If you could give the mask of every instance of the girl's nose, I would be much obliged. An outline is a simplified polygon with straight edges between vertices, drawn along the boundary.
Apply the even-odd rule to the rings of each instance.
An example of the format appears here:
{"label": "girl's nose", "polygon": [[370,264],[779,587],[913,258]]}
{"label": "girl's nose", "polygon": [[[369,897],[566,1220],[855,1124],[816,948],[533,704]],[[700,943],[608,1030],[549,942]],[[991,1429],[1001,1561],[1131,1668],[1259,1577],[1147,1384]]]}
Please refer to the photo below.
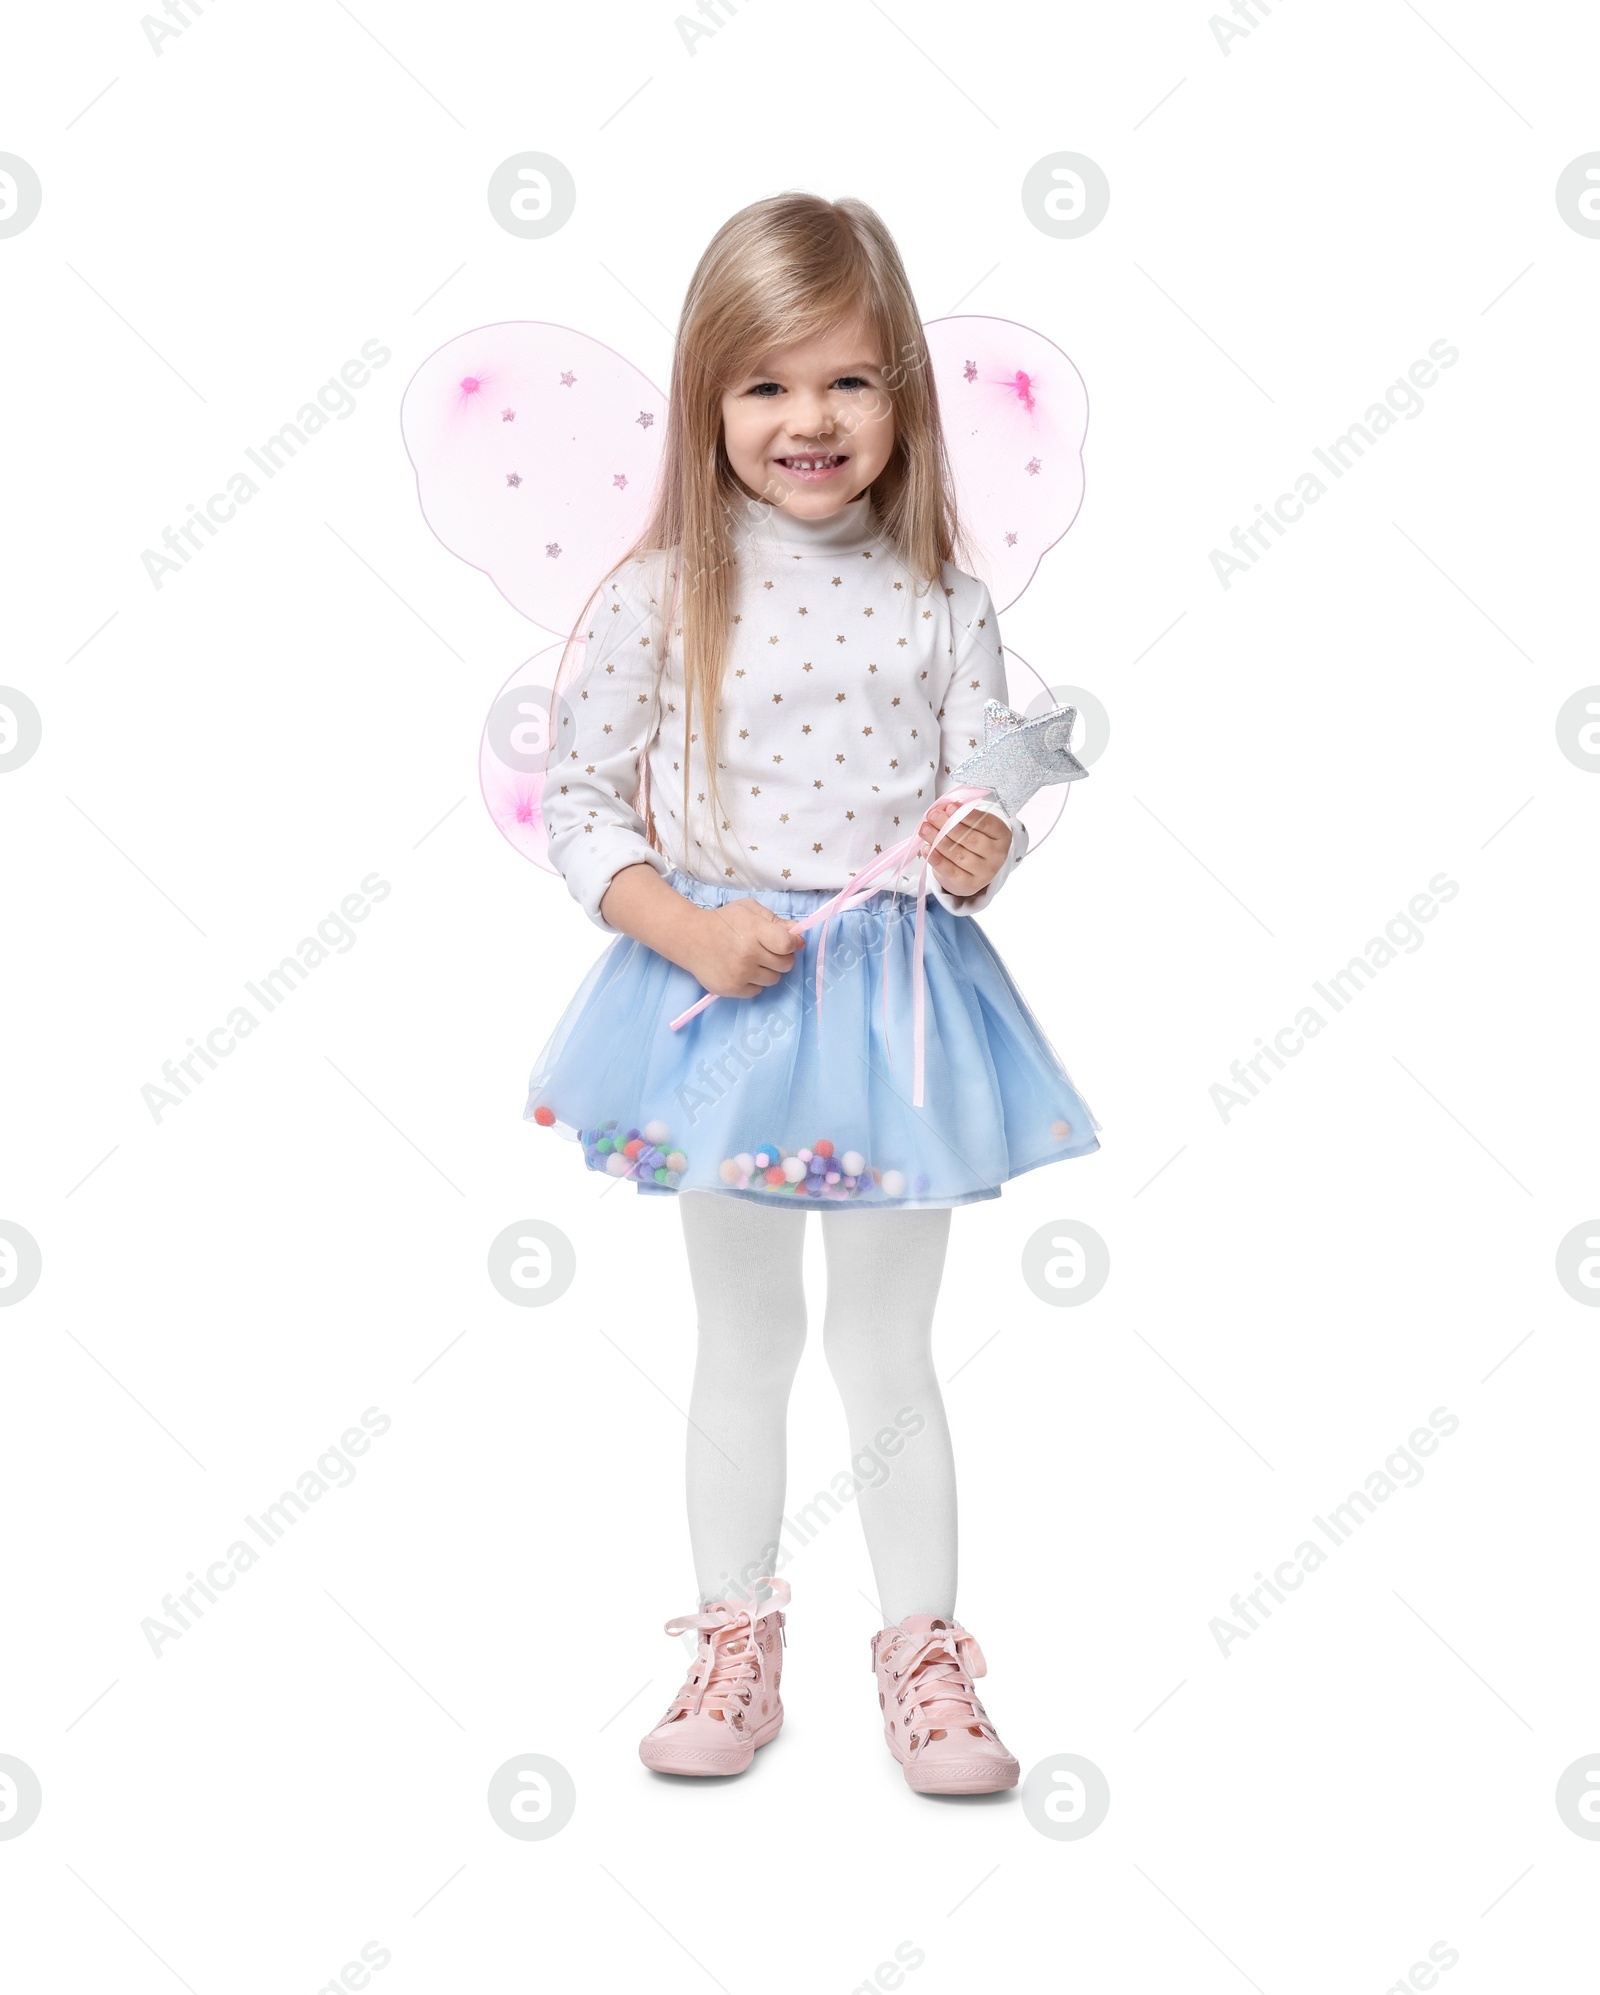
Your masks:
{"label": "girl's nose", "polygon": [[809,400],[799,400],[791,406],[789,426],[792,434],[802,438],[827,437],[834,433],[835,419],[830,402],[824,397],[814,397]]}

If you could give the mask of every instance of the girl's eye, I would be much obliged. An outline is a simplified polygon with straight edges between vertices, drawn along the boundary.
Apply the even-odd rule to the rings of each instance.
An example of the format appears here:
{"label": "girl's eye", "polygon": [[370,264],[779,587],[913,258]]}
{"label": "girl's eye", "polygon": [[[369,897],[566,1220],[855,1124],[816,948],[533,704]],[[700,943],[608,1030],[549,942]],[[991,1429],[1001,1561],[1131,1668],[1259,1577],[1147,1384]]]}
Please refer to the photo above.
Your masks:
{"label": "girl's eye", "polygon": [[[747,393],[769,399],[770,395],[784,392],[779,384],[772,382],[763,382],[752,386]],[[836,387],[855,388],[864,388],[870,385],[862,376],[840,376],[832,385]]]}

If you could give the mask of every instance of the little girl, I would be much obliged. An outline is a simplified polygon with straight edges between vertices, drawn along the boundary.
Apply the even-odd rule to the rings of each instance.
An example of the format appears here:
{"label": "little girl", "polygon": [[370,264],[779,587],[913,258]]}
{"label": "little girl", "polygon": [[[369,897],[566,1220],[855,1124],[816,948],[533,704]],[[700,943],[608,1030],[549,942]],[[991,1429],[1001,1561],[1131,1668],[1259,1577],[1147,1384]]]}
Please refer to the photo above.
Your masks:
{"label": "little girl", "polygon": [[973,915],[987,907],[1026,851],[1025,828],[995,802],[964,817],[932,851],[925,923],[899,882],[818,924],[810,919],[884,849],[919,831],[924,850],[952,815],[952,770],[984,740],[984,703],[1008,693],[995,612],[987,588],[951,563],[959,534],[924,331],[894,242],[865,204],[788,193],[743,209],[716,234],[693,276],[676,344],[662,477],[648,529],[587,605],[582,670],[556,697],[543,805],[551,857],[589,917],[617,938],[586,977],[532,1072],[527,1116],[578,1136],[588,1166],[678,1198],[699,1324],[687,1449],[687,1504],[700,1607],[666,1626],[701,1636],[689,1678],[639,1749],[647,1767],[678,1774],[736,1774],[782,1726],[780,1634],[791,1589],[776,1573],[785,1496],[786,1405],[807,1329],[800,1268],[807,1211],[819,1211],[827,1268],[824,1353],[847,1410],[851,1448],[888,1458],[888,1477],[858,1498],[885,1622],[871,1643],[887,1742],[913,1789],[978,1794],[1014,1786],[1019,1772],[972,1686],[986,1663],[955,1615],[957,1492],[930,1337],[953,1207],[991,1197],[1015,1174],[1098,1148],[1092,1117]]}

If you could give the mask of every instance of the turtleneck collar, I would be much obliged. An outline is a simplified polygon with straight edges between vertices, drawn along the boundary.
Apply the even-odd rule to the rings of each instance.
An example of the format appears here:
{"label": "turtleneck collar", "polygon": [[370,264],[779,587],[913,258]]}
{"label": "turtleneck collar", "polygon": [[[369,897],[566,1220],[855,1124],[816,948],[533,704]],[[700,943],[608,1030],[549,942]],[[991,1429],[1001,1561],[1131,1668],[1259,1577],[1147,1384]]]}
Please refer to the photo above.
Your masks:
{"label": "turtleneck collar", "polygon": [[793,556],[817,555],[831,557],[867,549],[880,537],[872,511],[870,492],[863,492],[836,512],[820,520],[803,519],[768,501],[751,500],[733,509],[734,537],[753,549]]}

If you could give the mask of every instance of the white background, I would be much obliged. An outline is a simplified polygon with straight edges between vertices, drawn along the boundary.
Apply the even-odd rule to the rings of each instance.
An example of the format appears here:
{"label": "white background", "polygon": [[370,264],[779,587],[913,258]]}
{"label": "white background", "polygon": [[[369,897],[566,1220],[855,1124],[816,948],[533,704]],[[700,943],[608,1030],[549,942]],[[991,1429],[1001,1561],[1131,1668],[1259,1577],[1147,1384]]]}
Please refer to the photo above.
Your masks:
{"label": "white background", "polygon": [[[1223,53],[1203,9],[751,4],[688,54],[670,9],[216,3],[153,53],[133,5],[21,9],[7,29],[0,141],[41,176],[40,219],[1,245],[6,681],[41,710],[43,747],[0,784],[7,961],[2,1217],[41,1243],[42,1282],[0,1321],[1,1747],[38,1773],[44,1811],[0,1852],[7,1982],[20,1990],[318,1991],[373,1939],[392,1955],[372,1987],[854,1990],[909,1940],[916,1995],[983,1987],[1384,1992],[1446,1940],[1449,1992],[1576,1985],[1600,1852],[1556,1813],[1557,1776],[1600,1745],[1593,1670],[1594,1316],[1556,1282],[1556,1245],[1594,1215],[1594,825],[1600,782],[1559,752],[1556,712],[1592,681],[1594,308],[1600,249],[1557,214],[1557,174],[1593,148],[1598,32],[1577,6],[1522,17],[1485,4],[1284,5]],[[545,641],[423,525],[396,418],[408,376],[445,339],[491,319],[553,318],[610,343],[664,385],[683,287],[705,241],[737,206],[789,186],[866,198],[895,232],[925,317],[976,310],[1035,326],[1072,354],[1091,396],[1084,509],[1003,630],[1048,681],[1091,687],[1111,714],[1111,747],[985,923],[1104,1125],[1099,1156],[1031,1174],[955,1220],[937,1336],[962,1476],[963,1617],[988,1650],[987,1704],[1024,1766],[1071,1751],[1105,1771],[1110,1817],[1080,1842],[1037,1834],[1017,1796],[973,1805],[913,1797],[883,1749],[868,1662],[870,1567],[848,1514],[793,1562],[786,1734],[735,1783],[652,1780],[634,1756],[684,1663],[659,1624],[693,1605],[679,1477],[694,1328],[674,1207],[606,1186],[521,1116],[528,1065],[603,938],[487,820],[475,782],[482,717],[507,674]],[[370,338],[394,354],[339,421],[158,592],[139,558]],[[339,955],[159,1125],[139,1093],[373,870],[393,889]],[[393,1421],[359,1467],[158,1661],[139,1627],[370,1406]],[[1439,1406],[1460,1429],[1259,1631],[1222,1656],[1208,1625]],[[1287,1070],[1225,1123],[1208,1093],[1442,870],[1460,893]],[[1222,589],[1211,556],[1442,338],[1460,361],[1250,572]],[[514,1309],[485,1277],[488,1241],[533,1216],[571,1236],[579,1276],[549,1309]],[[1026,170],[1061,149],[1097,159],[1113,189],[1107,220],[1079,241],[1044,235],[1019,200]],[[532,148],[572,169],[577,213],[546,241],[505,233],[483,197],[494,167]],[[1036,1301],[1018,1271],[1028,1236],[1069,1219],[1105,1236],[1111,1280],[1079,1310]],[[511,1840],[485,1806],[490,1774],[526,1751],[571,1771],[578,1811],[550,1841]],[[843,1421],[814,1342],[793,1402],[791,1505],[845,1465]]]}

